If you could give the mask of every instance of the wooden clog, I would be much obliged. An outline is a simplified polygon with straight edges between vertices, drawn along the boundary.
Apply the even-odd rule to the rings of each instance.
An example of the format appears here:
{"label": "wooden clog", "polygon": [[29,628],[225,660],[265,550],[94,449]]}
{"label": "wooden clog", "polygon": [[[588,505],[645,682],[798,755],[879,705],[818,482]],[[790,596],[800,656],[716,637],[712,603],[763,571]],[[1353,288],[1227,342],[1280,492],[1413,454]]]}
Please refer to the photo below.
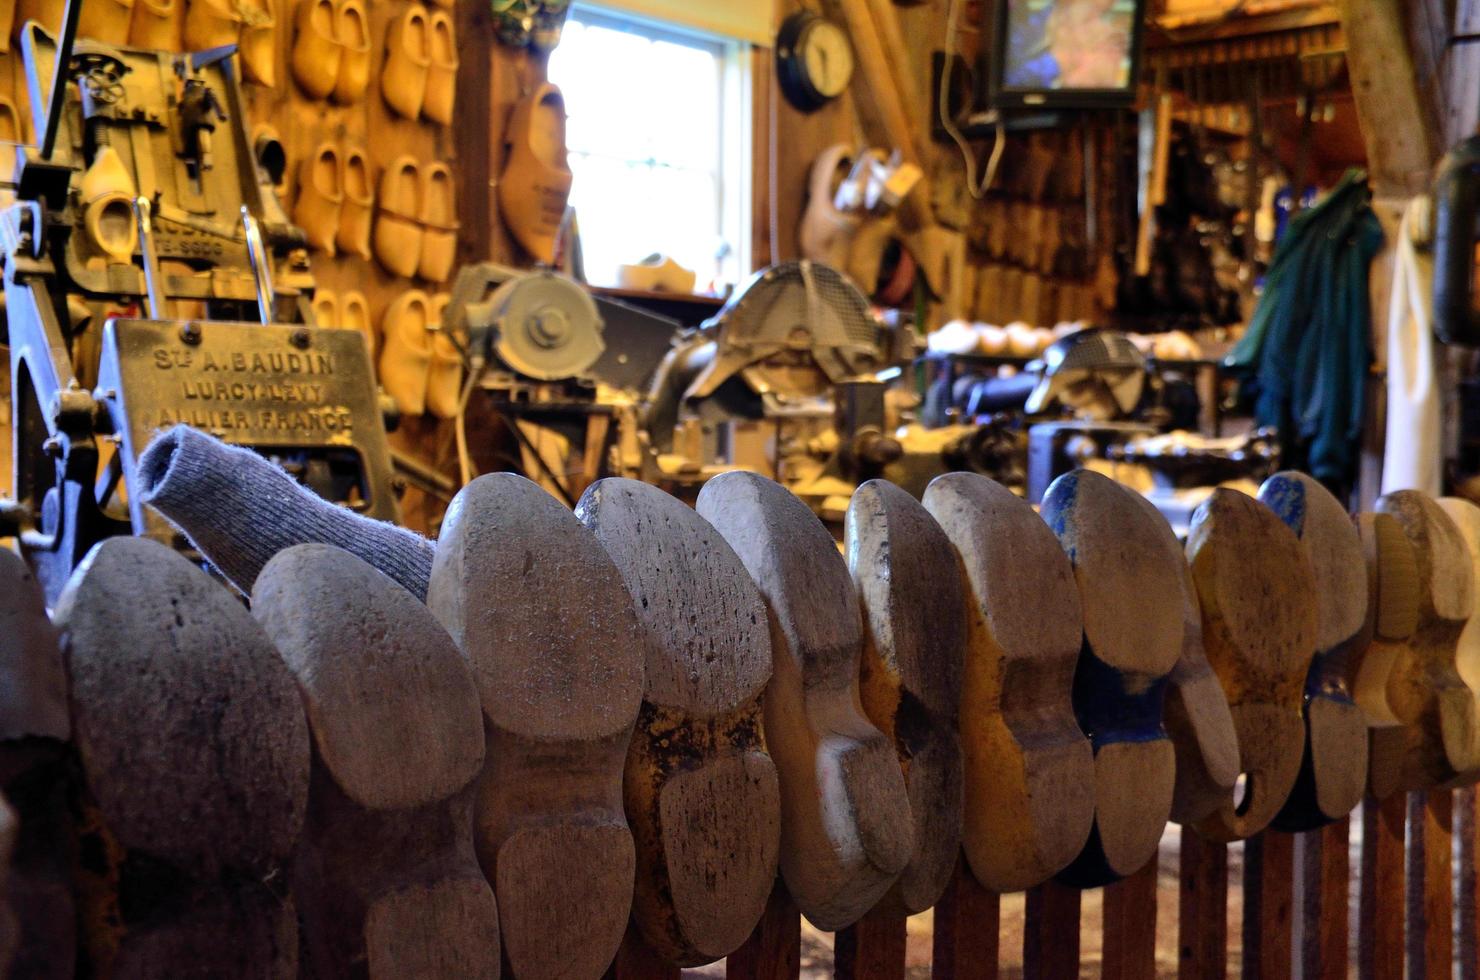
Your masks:
{"label": "wooden clog", "polygon": [[335,143],[326,142],[320,144],[313,154],[303,160],[299,169],[298,193],[293,212],[294,222],[303,229],[309,245],[331,256],[336,255],[336,239],[340,224],[345,195],[344,184],[344,164],[342,152]]}
{"label": "wooden clog", "polygon": [[453,20],[447,10],[433,9],[428,18],[429,44],[429,65],[422,113],[426,118],[444,125],[452,125],[459,60]]}
{"label": "wooden clog", "polygon": [[643,693],[643,650],[631,599],[617,570],[596,539],[571,512],[531,481],[511,473],[480,476],[461,490],[449,508],[439,538],[426,602],[470,662],[479,692],[487,741],[474,824],[476,852],[498,900],[501,936],[508,973],[519,978],[599,977],[613,959],[626,929],[634,888],[634,847],[623,811],[621,774]]}
{"label": "wooden clog", "polygon": [[443,318],[452,296],[445,292],[432,296],[430,302],[431,343],[432,347],[427,386],[427,410],[434,416],[446,419],[455,418],[458,412],[464,377],[464,359],[459,344],[466,345],[466,338],[450,336]]}
{"label": "wooden clog", "polygon": [[347,105],[359,102],[368,86],[371,57],[371,28],[364,0],[337,0],[334,6],[334,35],[341,49],[339,65],[331,95],[334,102]]}
{"label": "wooden clog", "polygon": [[443,282],[450,278],[456,258],[457,234],[459,224],[455,200],[455,178],[449,166],[441,162],[434,162],[422,168],[421,210],[419,216],[423,231],[421,249],[417,272],[420,278],[432,282]]}
{"label": "wooden clog", "polygon": [[862,627],[858,604],[846,564],[823,525],[804,503],[778,484],[756,474],[735,471],[709,479],[698,496],[697,509],[737,552],[769,609],[774,670],[763,699],[764,731],[780,777],[782,830],[780,864],[786,887],[802,913],[820,930],[838,930],[856,921],[885,895],[914,852],[908,792],[891,741],[868,721],[860,709],[859,679]]}
{"label": "wooden clog", "polygon": [[872,479],[855,490],[845,517],[846,557],[865,617],[860,691],[865,715],[893,742],[906,785],[914,829],[914,853],[879,908],[895,916],[913,915],[933,906],[947,888],[960,850],[964,779],[959,725],[966,626],[966,599],[949,539],[917,499],[890,482]]}
{"label": "wooden clog", "polygon": [[187,51],[203,51],[238,43],[242,22],[241,15],[233,0],[186,0],[187,4],[183,33],[184,46]]}
{"label": "wooden clog", "polygon": [[305,834],[295,856],[292,883],[303,926],[304,973],[315,976],[345,976],[364,968],[375,977],[430,976],[499,977],[498,907],[472,851],[473,781],[484,765],[484,738],[478,694],[468,664],[427,607],[392,580],[348,552],[323,544],[303,544],[280,552],[263,568],[252,590],[252,614],[280,652],[300,690],[314,749]]}
{"label": "wooden clog", "polygon": [[1073,704],[1081,728],[1089,737],[1095,753],[1095,818],[1087,845],[1059,877],[1079,887],[1098,887],[1139,871],[1154,856],[1171,810],[1175,778],[1175,752],[1161,720],[1167,678],[1181,654],[1184,629],[1181,605],[1167,600],[1180,594],[1179,566],[1163,548],[1143,546],[1155,541],[1161,530],[1134,493],[1109,478],[1087,470],[1074,470],[1059,477],[1049,486],[1041,505],[1042,516],[1069,557],[1079,591],[1083,622],[1082,644],[1074,679]]}
{"label": "wooden clog", "polygon": [[431,41],[427,10],[421,3],[413,3],[391,21],[386,36],[386,57],[381,74],[381,90],[386,103],[404,118],[414,120],[420,115],[425,97],[431,61]]}
{"label": "wooden clog", "polygon": [[421,260],[424,230],[420,220],[422,212],[422,182],[419,165],[413,157],[406,155],[396,159],[381,174],[376,205],[377,212],[372,237],[372,248],[378,262],[393,275],[409,278],[415,275]]}
{"label": "wooden clog", "polygon": [[277,23],[273,11],[272,0],[245,0],[239,8],[243,20],[240,34],[239,49],[246,79],[266,87],[275,87],[277,75]]}
{"label": "wooden clog", "polygon": [[565,103],[558,87],[547,83],[538,86],[515,106],[506,129],[509,154],[497,187],[500,210],[505,223],[519,244],[539,263],[554,263],[556,244],[573,178],[568,164],[565,134]]}
{"label": "wooden clog", "polygon": [[[364,336],[368,353],[373,365],[378,348],[377,335],[367,299],[364,293],[358,290],[343,292],[339,300],[339,324],[342,328],[355,330]],[[434,304],[433,315],[435,320],[436,312]]]}
{"label": "wooden clog", "polygon": [[748,937],[761,917],[775,880],[780,837],[780,801],[776,769],[761,740],[761,696],[772,673],[771,645],[765,606],[740,559],[712,526],[685,504],[655,486],[614,477],[596,482],[584,493],[575,511],[616,563],[636,612],[647,664],[644,703],[627,758],[624,781],[625,807],[638,849],[633,917],[647,945],[672,964],[698,965],[729,954]]}
{"label": "wooden clog", "polygon": [[1174,789],[1169,820],[1181,824],[1195,824],[1219,808],[1232,794],[1240,772],[1238,742],[1226,695],[1207,660],[1202,638],[1201,606],[1183,548],[1163,515],[1143,495],[1134,496],[1153,520],[1155,530],[1147,529],[1148,541],[1162,548],[1173,559],[1181,586],[1182,644],[1177,662],[1169,675],[1164,707],[1164,724],[1173,744],[1176,760]]}
{"label": "wooden clog", "polygon": [[350,146],[343,149],[341,160],[341,182],[342,200],[335,239],[337,249],[366,261],[372,259],[371,238],[374,204],[374,184],[368,158],[363,148]]}
{"label": "wooden clog", "polygon": [[134,212],[135,184],[116,149],[109,144],[99,148],[91,165],[84,174],[79,184],[79,196],[83,205],[84,238],[87,251],[109,262],[124,264],[131,262],[138,245],[138,230]]}
{"label": "wooden clog", "polygon": [[1317,618],[1314,575],[1299,539],[1270,509],[1235,489],[1218,488],[1195,512],[1186,548],[1201,607],[1205,651],[1227,697],[1239,743],[1244,783],[1242,798],[1230,797],[1223,806],[1194,826],[1207,839],[1227,842],[1246,838],[1264,829],[1284,805],[1300,771],[1305,739],[1302,712],[1305,681],[1315,649]]}
{"label": "wooden clog", "polygon": [[1028,503],[1004,487],[978,474],[950,473],[933,480],[922,501],[953,544],[968,591],[968,625],[961,721],[965,773],[964,851],[974,876],[987,888],[1000,892],[1020,891],[1038,885],[1067,866],[1086,844],[1094,818],[1095,765],[1092,747],[1075,719],[1071,696],[1084,623],[1072,566],[1053,534]]}
{"label": "wooden clog", "polygon": [[134,0],[128,39],[129,46],[164,51],[178,51],[181,46],[180,17],[178,11],[180,0]]}
{"label": "wooden clog", "polygon": [[319,328],[339,328],[341,324],[341,309],[338,295],[335,291],[323,288],[316,288],[310,304],[314,317],[314,325]]}
{"label": "wooden clog", "polygon": [[1294,832],[1312,830],[1346,816],[1360,801],[1367,783],[1366,720],[1352,698],[1347,680],[1353,645],[1360,635],[1367,610],[1367,576],[1361,541],[1343,505],[1318,481],[1307,474],[1290,471],[1273,474],[1260,488],[1258,499],[1272,509],[1298,536],[1315,576],[1317,611],[1315,652],[1305,684],[1305,748],[1300,773],[1288,800],[1272,824],[1279,829]]}
{"label": "wooden clog", "polygon": [[297,938],[293,904],[286,894],[285,868],[305,819],[310,754],[307,726],[293,677],[262,630],[231,593],[178,553],[146,537],[113,537],[94,547],[61,594],[55,611],[69,674],[75,745],[97,819],[98,862],[87,870],[108,890],[138,886],[137,873],[148,868],[149,901],[118,903],[116,922],[87,920],[83,941],[92,963],[115,976],[274,975],[296,972]]}
{"label": "wooden clog", "polygon": [[301,89],[312,99],[324,99],[334,91],[339,76],[343,50],[336,33],[336,12],[333,0],[298,0],[294,18],[295,32],[290,58],[291,69],[295,80]]}
{"label": "wooden clog", "polygon": [[1401,650],[1386,680],[1387,701],[1403,726],[1402,760],[1396,789],[1412,790],[1471,783],[1480,769],[1480,734],[1477,730],[1476,701],[1457,669],[1458,641],[1475,607],[1472,560],[1460,529],[1435,501],[1418,491],[1406,490],[1383,495],[1377,502],[1378,513],[1392,514],[1412,547],[1417,569],[1418,595],[1417,618],[1413,634]]}
{"label": "wooden clog", "polygon": [[827,148],[814,160],[809,177],[809,195],[798,231],[802,257],[840,269],[845,269],[853,238],[863,219],[860,214],[839,210],[834,204],[836,190],[853,168],[854,147],[840,142]]}
{"label": "wooden clog", "polygon": [[419,416],[426,412],[429,373],[433,352],[433,320],[429,297],[422,290],[408,290],[396,298],[385,311],[382,322],[383,344],[378,363],[378,377],[383,388],[404,415]]}
{"label": "wooden clog", "polygon": [[78,36],[109,45],[123,45],[128,43],[133,11],[134,0],[88,0],[83,5],[78,21]]}

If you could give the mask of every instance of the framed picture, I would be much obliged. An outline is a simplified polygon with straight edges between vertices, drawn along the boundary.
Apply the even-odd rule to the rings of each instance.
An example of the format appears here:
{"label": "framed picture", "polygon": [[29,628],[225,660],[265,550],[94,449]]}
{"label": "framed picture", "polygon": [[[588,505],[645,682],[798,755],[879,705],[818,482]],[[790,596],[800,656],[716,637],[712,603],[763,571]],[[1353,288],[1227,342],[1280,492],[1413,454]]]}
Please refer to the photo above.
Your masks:
{"label": "framed picture", "polygon": [[1089,107],[1127,105],[1134,102],[1145,0],[997,0],[989,94],[993,105],[1002,108],[1039,107]]}

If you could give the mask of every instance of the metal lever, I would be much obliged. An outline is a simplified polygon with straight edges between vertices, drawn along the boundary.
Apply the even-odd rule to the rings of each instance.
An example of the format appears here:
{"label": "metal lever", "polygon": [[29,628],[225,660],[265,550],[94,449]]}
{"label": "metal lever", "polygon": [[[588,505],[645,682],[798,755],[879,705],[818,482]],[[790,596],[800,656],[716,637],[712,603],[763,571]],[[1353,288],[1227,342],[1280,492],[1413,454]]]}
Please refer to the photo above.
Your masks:
{"label": "metal lever", "polygon": [[149,319],[163,319],[165,312],[165,302],[157,256],[154,245],[152,225],[152,204],[147,197],[141,195],[133,199],[138,227],[138,236],[144,269]]}
{"label": "metal lever", "polygon": [[249,263],[254,275],[260,321],[264,326],[272,323],[273,295],[271,272],[260,231],[247,206],[242,204],[240,211],[246,239]]}

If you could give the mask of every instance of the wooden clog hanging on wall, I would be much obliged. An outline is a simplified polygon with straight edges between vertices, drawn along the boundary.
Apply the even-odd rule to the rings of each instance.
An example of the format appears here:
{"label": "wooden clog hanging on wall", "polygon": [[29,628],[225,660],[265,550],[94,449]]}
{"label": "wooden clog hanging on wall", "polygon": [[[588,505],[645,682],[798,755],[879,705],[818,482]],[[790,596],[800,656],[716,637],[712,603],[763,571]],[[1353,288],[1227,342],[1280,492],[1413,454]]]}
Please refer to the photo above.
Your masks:
{"label": "wooden clog hanging on wall", "polygon": [[1263,830],[1285,804],[1299,772],[1304,748],[1303,698],[1305,681],[1314,651],[1317,624],[1314,575],[1298,538],[1270,509],[1238,491],[1220,487],[1195,512],[1186,548],[1202,611],[1204,650],[1227,695],[1239,742],[1244,787],[1195,827],[1213,841],[1235,841]]}
{"label": "wooden clog hanging on wall", "polygon": [[643,691],[643,653],[632,603],[618,571],[595,537],[573,514],[530,480],[506,472],[481,476],[461,490],[449,508],[438,543],[426,602],[468,659],[480,694],[487,744],[473,827],[478,857],[497,899],[505,960],[512,975],[521,978],[598,977],[612,961],[627,926],[634,886],[634,846],[623,811],[622,774]]}
{"label": "wooden clog hanging on wall", "polygon": [[770,615],[774,670],[762,703],[766,740],[780,776],[782,827],[780,865],[787,888],[802,913],[819,929],[836,930],[855,922],[887,892],[912,855],[913,842],[909,798],[892,743],[859,711],[859,674],[862,628],[856,596],[845,563],[823,525],[806,505],[777,483],[749,472],[729,472],[710,479],[700,493],[696,507],[736,551],[766,602]]}
{"label": "wooden clog hanging on wall", "polygon": [[1072,566],[1050,530],[1028,503],[1006,488],[978,474],[954,473],[935,478],[924,493],[923,504],[939,523],[957,553],[968,596],[968,625],[963,680],[961,727],[965,773],[964,851],[974,876],[987,888],[1000,892],[1027,890],[1062,870],[1085,846],[1093,820],[1095,769],[1091,745],[1075,719],[1070,693],[1082,637],[1081,607]]}
{"label": "wooden clog hanging on wall", "polygon": [[1178,563],[1162,548],[1143,546],[1160,532],[1154,519],[1127,488],[1097,473],[1077,469],[1057,478],[1045,493],[1040,512],[1070,559],[1080,596],[1083,620],[1082,644],[1074,679],[1073,704],[1081,728],[1091,740],[1095,755],[1095,819],[1087,845],[1059,878],[1081,887],[1098,887],[1136,872],[1154,857],[1171,809],[1175,778],[1175,752],[1161,721],[1166,681],[1182,650],[1183,622],[1181,605],[1166,600],[1179,594]]}
{"label": "wooden clog hanging on wall", "polygon": [[949,539],[917,499],[885,480],[870,480],[855,490],[846,513],[844,538],[848,565],[863,608],[864,626],[861,691],[864,714],[893,741],[906,784],[914,827],[914,853],[880,907],[893,915],[913,915],[933,906],[950,881],[960,848],[964,777],[959,728],[966,618],[965,596]]}
{"label": "wooden clog hanging on wall", "polygon": [[498,907],[473,853],[473,782],[484,764],[484,735],[478,695],[469,665],[426,606],[395,582],[347,552],[326,544],[305,544],[280,551],[264,568],[252,588],[252,612],[297,679],[315,751],[305,834],[295,858],[292,882],[303,930],[304,973],[313,976],[344,976],[365,968],[372,977],[451,976],[495,980],[499,975]]}
{"label": "wooden clog hanging on wall", "polygon": [[694,966],[724,957],[745,941],[760,918],[775,881],[780,840],[780,800],[776,768],[761,742],[760,698],[771,675],[771,644],[765,605],[738,556],[704,517],[661,489],[630,479],[599,480],[584,493],[575,511],[616,563],[636,612],[646,656],[646,688],[642,710],[626,763],[624,789],[627,816],[638,848],[633,917],[648,946],[673,965]]}
{"label": "wooden clog hanging on wall", "polygon": [[1258,498],[1297,534],[1313,572],[1316,586],[1317,620],[1315,652],[1305,684],[1305,753],[1299,776],[1286,803],[1272,824],[1280,829],[1293,832],[1311,830],[1346,816],[1360,801],[1367,782],[1366,719],[1352,698],[1348,684],[1349,663],[1367,613],[1366,570],[1360,538],[1344,507],[1319,481],[1306,474],[1290,471],[1274,474],[1260,487]]}

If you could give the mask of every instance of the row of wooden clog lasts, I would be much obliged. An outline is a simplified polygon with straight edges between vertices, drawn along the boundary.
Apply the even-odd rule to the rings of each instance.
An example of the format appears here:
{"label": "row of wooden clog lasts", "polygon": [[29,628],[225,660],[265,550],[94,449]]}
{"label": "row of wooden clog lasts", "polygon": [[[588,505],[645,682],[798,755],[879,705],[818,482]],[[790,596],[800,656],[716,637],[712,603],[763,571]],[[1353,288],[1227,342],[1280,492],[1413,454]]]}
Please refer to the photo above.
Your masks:
{"label": "row of wooden clog lasts", "polygon": [[972,473],[939,477],[920,502],[883,480],[861,486],[848,509],[844,552],[803,503],[769,479],[737,471],[708,482],[694,510],[645,483],[600,480],[572,513],[523,477],[491,473],[466,486],[453,504],[422,580],[391,579],[363,558],[404,569],[406,555],[312,541],[277,552],[253,578],[250,612],[186,559],[144,538],[108,539],[78,569],[49,619],[23,564],[2,562],[0,760],[10,801],[0,835],[15,852],[10,895],[21,894],[17,975],[70,975],[77,957],[97,973],[170,976],[190,971],[289,975],[299,968],[334,976],[368,964],[372,976],[601,976],[630,921],[658,956],[684,966],[726,956],[752,932],[779,873],[803,913],[821,929],[840,929],[877,907],[917,913],[938,899],[963,848],[972,873],[997,892],[1030,887],[1052,876],[1090,887],[1136,871],[1152,858],[1168,818],[1222,841],[1252,835],[1271,823],[1302,830],[1346,814],[1369,781],[1377,792],[1463,782],[1479,771],[1474,700],[1456,664],[1474,602],[1472,551],[1480,509],[1401,491],[1355,522],[1318,483],[1298,473],[1273,476],[1256,498],[1221,489],[1198,511],[1185,551],[1145,499],[1094,473],[1075,471],[1053,484],[1039,513],[998,484]]}

